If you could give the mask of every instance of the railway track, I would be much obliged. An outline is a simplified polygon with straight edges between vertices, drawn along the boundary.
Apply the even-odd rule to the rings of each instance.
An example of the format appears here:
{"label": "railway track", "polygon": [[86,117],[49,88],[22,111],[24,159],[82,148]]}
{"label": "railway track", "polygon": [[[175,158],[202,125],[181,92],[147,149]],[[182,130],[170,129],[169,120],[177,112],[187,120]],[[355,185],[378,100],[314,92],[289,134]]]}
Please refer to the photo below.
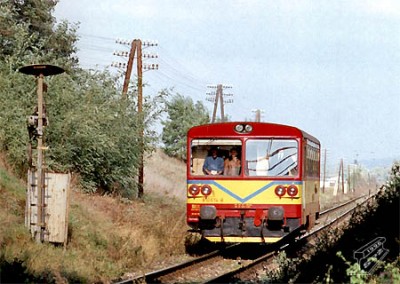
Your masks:
{"label": "railway track", "polygon": [[[331,208],[320,212],[320,223],[311,231],[295,239],[291,236],[282,239],[276,243],[266,245],[262,244],[253,245],[239,244],[233,244],[189,261],[159,270],[148,273],[142,276],[121,281],[115,283],[121,284],[130,283],[227,283],[240,279],[245,280],[253,279],[259,274],[258,271],[266,270],[272,263],[272,259],[280,251],[292,248],[296,244],[309,242],[325,229],[337,225],[357,207],[369,200],[368,196],[362,196]],[[329,216],[335,216],[330,219]]]}
{"label": "railway track", "polygon": [[264,255],[249,263],[237,269],[208,280],[206,283],[231,283],[238,280],[245,281],[249,281],[260,280],[256,278],[260,275],[260,271],[266,271],[274,268],[273,259],[280,251],[292,249],[300,244],[306,244],[315,241],[322,232],[327,229],[338,226],[343,220],[350,217],[352,212],[358,207],[369,201],[373,196],[367,197],[369,196],[364,195],[324,211],[319,214],[323,216],[347,207],[357,201],[361,202],[348,208],[343,211],[337,216],[329,221],[319,226],[317,226],[311,231],[298,238],[293,242],[282,244],[280,246],[277,250]]}

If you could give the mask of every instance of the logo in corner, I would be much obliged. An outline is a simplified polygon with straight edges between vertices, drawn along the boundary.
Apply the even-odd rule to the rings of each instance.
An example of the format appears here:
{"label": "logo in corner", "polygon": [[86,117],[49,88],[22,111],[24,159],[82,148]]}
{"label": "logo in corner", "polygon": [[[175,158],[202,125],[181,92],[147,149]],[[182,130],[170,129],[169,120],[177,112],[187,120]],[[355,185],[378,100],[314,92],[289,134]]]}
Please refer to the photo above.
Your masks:
{"label": "logo in corner", "polygon": [[386,238],[382,237],[378,237],[371,241],[357,250],[353,252],[353,256],[357,261],[361,268],[363,270],[372,274],[375,270],[377,265],[378,264],[376,260],[380,261],[384,259],[389,252],[389,250],[384,248],[383,244],[386,242]]}

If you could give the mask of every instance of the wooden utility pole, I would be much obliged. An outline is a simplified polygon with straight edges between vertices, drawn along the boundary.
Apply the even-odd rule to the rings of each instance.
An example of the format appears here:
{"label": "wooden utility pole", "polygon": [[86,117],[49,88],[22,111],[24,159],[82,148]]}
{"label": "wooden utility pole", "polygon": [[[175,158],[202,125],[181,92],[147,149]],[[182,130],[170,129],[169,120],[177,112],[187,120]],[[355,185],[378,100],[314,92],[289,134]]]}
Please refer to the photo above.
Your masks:
{"label": "wooden utility pole", "polygon": [[255,122],[261,122],[261,112],[263,112],[262,110],[258,109],[253,109],[252,112],[255,112]]}
{"label": "wooden utility pole", "polygon": [[323,182],[322,193],[325,193],[325,188],[326,172],[326,163],[327,153],[327,149],[324,149],[324,158],[323,173]]}
{"label": "wooden utility pole", "polygon": [[[219,90],[218,86],[220,86],[219,84],[217,87],[216,97],[214,99],[214,105],[212,119],[211,123],[215,123],[216,119],[217,108],[219,99]],[[222,110],[222,107],[221,108]]]}
{"label": "wooden utility pole", "polygon": [[341,159],[341,163],[342,175],[342,191],[343,195],[345,193],[344,180],[344,170],[343,159]]}
{"label": "wooden utility pole", "polygon": [[[137,71],[138,105],[139,127],[139,158],[138,181],[138,197],[142,199],[144,192],[143,188],[144,182],[144,126],[143,103],[143,69],[152,70],[158,69],[158,64],[147,65],[143,67],[142,60],[142,45],[149,46],[157,46],[157,43],[145,42],[144,44],[140,39],[136,39],[131,42],[131,47],[123,86],[122,97],[126,100],[128,91],[135,55],[137,55]],[[146,58],[159,58],[155,55],[147,56],[145,53]]]}
{"label": "wooden utility pole", "polygon": [[131,44],[131,48],[130,50],[127,68],[125,75],[124,83],[123,88],[122,95],[124,99],[126,99],[129,85],[129,83],[132,71],[132,68],[134,60],[135,54],[137,47],[137,40],[133,40]]}
{"label": "wooden utility pole", "polygon": [[229,86],[225,86],[221,84],[219,84],[215,87],[216,86],[207,86],[210,88],[216,88],[216,92],[206,94],[210,95],[214,97],[208,98],[206,99],[214,103],[212,118],[211,123],[215,123],[216,121],[216,116],[218,105],[218,103],[220,103],[221,121],[223,122],[225,121],[224,104],[225,103],[232,103],[233,99],[224,100],[224,96],[232,96],[232,94],[224,94],[223,89],[226,88],[232,88]]}
{"label": "wooden utility pole", "polygon": [[261,120],[261,111],[258,109],[257,108],[256,115],[256,122],[260,122]]}
{"label": "wooden utility pole", "polygon": [[222,90],[222,86],[220,83],[217,87],[217,98],[219,95],[220,105],[221,121],[222,122],[226,121],[225,120],[224,107],[223,92]]}
{"label": "wooden utility pole", "polygon": [[348,178],[347,180],[348,190],[351,191],[351,178],[350,165],[348,165],[347,174]]}
{"label": "wooden utility pole", "polygon": [[[338,193],[341,186],[341,191],[344,195],[344,174],[343,163],[343,159],[341,159],[339,166],[338,178],[337,185],[338,183],[337,187],[337,191]],[[340,180],[341,178],[341,182]]]}
{"label": "wooden utility pole", "polygon": [[344,195],[344,172],[343,159],[341,159],[339,168],[338,183],[338,190],[339,192],[340,179],[341,177],[341,189],[343,190],[341,190]]}
{"label": "wooden utility pole", "polygon": [[144,135],[144,127],[143,106],[142,108],[143,103],[142,80],[142,44],[141,40],[137,40],[137,64],[138,86],[138,108],[139,122],[140,120],[139,127],[139,161],[138,184],[138,197],[142,199],[144,192]]}
{"label": "wooden utility pole", "polygon": [[143,103],[142,82],[142,43],[140,39],[136,39],[132,41],[131,46],[127,68],[125,76],[122,95],[124,99],[126,99],[129,86],[130,79],[132,71],[135,54],[137,52],[137,74],[138,80],[137,84],[138,90],[138,105],[139,127],[139,158],[138,181],[138,197],[142,199],[144,192],[143,186],[144,180],[144,134],[143,125],[144,121],[143,116],[143,111],[142,107]]}

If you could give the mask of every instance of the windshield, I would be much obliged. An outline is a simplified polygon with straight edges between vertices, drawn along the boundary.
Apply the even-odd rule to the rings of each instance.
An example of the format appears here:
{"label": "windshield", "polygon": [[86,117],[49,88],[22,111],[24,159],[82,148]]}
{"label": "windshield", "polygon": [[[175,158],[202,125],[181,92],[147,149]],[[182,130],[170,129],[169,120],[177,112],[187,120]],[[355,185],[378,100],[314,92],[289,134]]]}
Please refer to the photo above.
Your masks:
{"label": "windshield", "polygon": [[241,160],[242,142],[237,139],[193,139],[191,143],[191,155],[190,174],[196,176],[212,175],[215,176],[239,176],[241,171]]}
{"label": "windshield", "polygon": [[246,141],[246,151],[245,155],[246,159],[246,168],[245,173],[249,176],[266,176],[270,177],[283,176],[297,176],[298,171],[297,167],[298,163],[298,142],[294,139],[251,139]]}

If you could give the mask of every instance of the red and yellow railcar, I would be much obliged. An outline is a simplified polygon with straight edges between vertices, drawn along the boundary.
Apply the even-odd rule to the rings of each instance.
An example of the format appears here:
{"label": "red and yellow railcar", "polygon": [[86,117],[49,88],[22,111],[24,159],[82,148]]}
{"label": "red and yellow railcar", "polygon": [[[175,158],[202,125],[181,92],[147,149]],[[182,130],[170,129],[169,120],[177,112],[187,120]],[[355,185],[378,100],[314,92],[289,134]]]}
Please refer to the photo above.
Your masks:
{"label": "red and yellow railcar", "polygon": [[[268,243],[275,242],[290,233],[304,229],[309,229],[314,225],[319,213],[320,167],[320,142],[314,137],[295,127],[277,124],[248,122],[229,122],[197,126],[189,129],[187,139],[187,223],[192,229],[201,233],[204,238],[214,242],[239,242]],[[217,155],[227,163],[232,147],[238,154],[241,166],[235,171],[216,172],[206,172],[203,167],[206,158],[213,149],[217,151]]]}

